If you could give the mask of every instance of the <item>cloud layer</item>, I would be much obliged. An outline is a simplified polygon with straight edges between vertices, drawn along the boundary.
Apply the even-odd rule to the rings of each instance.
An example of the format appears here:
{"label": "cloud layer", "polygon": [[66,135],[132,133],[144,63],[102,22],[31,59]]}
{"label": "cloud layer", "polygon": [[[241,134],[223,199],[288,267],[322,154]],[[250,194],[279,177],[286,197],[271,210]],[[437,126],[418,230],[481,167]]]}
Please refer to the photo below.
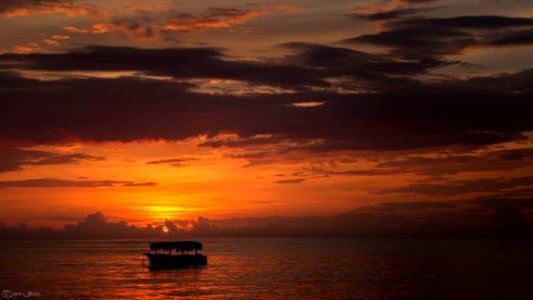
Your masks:
{"label": "cloud layer", "polygon": [[[309,151],[343,150],[402,150],[461,145],[477,147],[491,144],[524,139],[523,133],[533,129],[528,112],[531,108],[531,70],[510,74],[426,82],[407,77],[399,78],[391,74],[425,73],[420,63],[395,63],[377,60],[371,56],[345,49],[314,45],[291,45],[299,50],[284,63],[226,61],[218,50],[203,48],[149,49],[93,47],[60,54],[1,55],[0,60],[30,70],[55,71],[139,71],[150,75],[171,76],[179,80],[209,78],[245,81],[250,84],[301,87],[300,92],[240,95],[207,94],[194,92],[196,83],[126,77],[113,79],[79,78],[41,81],[22,77],[13,72],[3,72],[0,77],[2,110],[0,140],[24,143],[51,143],[72,140],[101,141],[127,141],[149,139],[177,140],[204,134],[214,136],[222,132],[237,132],[241,137],[268,134],[299,142],[297,149]],[[329,85],[329,78],[346,76],[376,84],[372,92],[345,94],[319,88]],[[324,103],[318,106],[300,107],[291,105],[302,100]],[[349,61],[368,61],[362,66],[350,66]]]}

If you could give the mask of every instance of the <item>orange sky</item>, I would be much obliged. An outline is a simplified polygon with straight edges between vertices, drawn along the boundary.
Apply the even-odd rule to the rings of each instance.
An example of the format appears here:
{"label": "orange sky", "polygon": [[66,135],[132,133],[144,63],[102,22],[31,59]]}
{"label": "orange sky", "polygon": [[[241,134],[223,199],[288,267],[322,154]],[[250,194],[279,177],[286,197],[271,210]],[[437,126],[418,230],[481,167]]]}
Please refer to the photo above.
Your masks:
{"label": "orange sky", "polygon": [[[211,149],[197,146],[202,138],[193,138],[181,142],[145,141],[126,143],[82,143],[24,148],[67,155],[79,152],[102,158],[97,160],[85,160],[72,164],[65,164],[24,167],[20,170],[2,173],[2,181],[14,181],[32,178],[50,178],[86,182],[110,179],[114,181],[140,183],[142,186],[123,186],[120,182],[112,186],[88,187],[66,187],[59,184],[55,187],[11,187],[2,189],[3,219],[11,222],[29,220],[29,224],[61,226],[65,221],[58,217],[66,215],[80,218],[94,211],[103,211],[112,220],[126,220],[132,223],[140,224],[167,219],[190,219],[202,216],[214,219],[249,216],[262,216],[283,215],[294,216],[317,215],[330,215],[383,202],[427,200],[427,196],[394,194],[379,194],[380,191],[419,181],[427,177],[408,172],[404,174],[363,175],[351,176],[347,174],[330,175],[326,173],[347,170],[369,170],[376,164],[375,160],[391,154],[371,154],[363,152],[341,152],[317,155],[297,153],[253,160],[232,157],[248,151],[253,153],[262,150]],[[516,167],[516,170],[497,170],[477,172],[465,172],[448,177],[457,180],[469,180],[482,177],[523,176],[529,175],[532,169]],[[434,201],[444,200],[448,201],[461,200],[464,196],[490,194],[478,192],[447,196],[431,196]],[[407,154],[418,158],[419,154]],[[508,144],[514,149],[519,146]],[[403,159],[396,154],[396,160]],[[497,145],[500,149],[506,145]]]}
{"label": "orange sky", "polygon": [[215,220],[238,217],[331,215],[392,203],[417,202],[454,203],[454,211],[468,208],[483,197],[529,199],[533,185],[533,125],[525,113],[531,106],[531,35],[533,24],[531,3],[499,1],[358,1],[263,1],[253,4],[243,1],[211,1],[195,3],[175,1],[16,1],[0,4],[0,27],[11,29],[0,32],[0,156],[0,222],[60,227],[99,210],[111,220],[124,220],[138,225],[169,219],[190,219],[202,216]]}

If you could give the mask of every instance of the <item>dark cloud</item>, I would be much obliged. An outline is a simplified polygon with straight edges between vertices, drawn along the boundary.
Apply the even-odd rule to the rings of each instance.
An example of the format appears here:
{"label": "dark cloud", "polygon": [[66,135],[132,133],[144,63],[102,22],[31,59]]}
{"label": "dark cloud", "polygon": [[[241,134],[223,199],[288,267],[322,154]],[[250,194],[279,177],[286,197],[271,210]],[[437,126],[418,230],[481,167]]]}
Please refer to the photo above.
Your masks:
{"label": "dark cloud", "polygon": [[494,193],[519,187],[525,187],[533,185],[533,176],[525,176],[526,177],[503,178],[505,177],[495,178],[484,178],[469,180],[451,180],[441,183],[417,183],[395,188],[382,190],[378,192],[378,194],[391,193],[409,193],[427,195],[434,195],[451,196],[459,194],[472,193]]}
{"label": "dark cloud", "polygon": [[327,175],[336,175],[357,176],[376,176],[391,175],[391,172],[384,170],[370,169],[372,170],[357,170],[337,171],[324,171],[320,172],[323,173]]}
{"label": "dark cloud", "polygon": [[504,32],[497,34],[491,38],[488,42],[491,46],[499,47],[510,46],[514,46],[529,45],[533,44],[533,29],[527,29],[523,30],[518,30],[510,32]]}
{"label": "dark cloud", "polygon": [[527,167],[533,164],[533,149],[529,148],[517,149],[494,151],[486,153],[480,155],[470,154],[452,155],[440,157],[426,157],[414,156],[399,160],[384,161],[377,164],[376,167],[379,171],[391,174],[404,173],[413,173],[422,175],[435,176],[461,173],[462,172],[484,172],[506,170],[510,170]]}
{"label": "dark cloud", "polygon": [[146,162],[146,164],[169,164],[173,166],[183,166],[185,163],[196,160],[195,158],[175,158],[173,159],[168,159],[152,161]]}
{"label": "dark cloud", "polygon": [[391,75],[401,75],[404,79],[406,75],[425,74],[429,69],[454,63],[440,60],[425,58],[408,60],[399,60],[391,56],[372,54],[350,49],[338,47],[333,47],[316,44],[304,43],[287,43],[282,46],[295,52],[295,55],[290,55],[288,60],[302,65],[320,69],[323,77],[340,77],[347,76],[360,81],[374,85],[383,84],[379,88],[396,81]]}
{"label": "dark cloud", "polygon": [[[65,53],[20,55],[0,54],[0,61],[25,69],[59,71],[119,71],[130,70],[185,79],[198,78],[229,78],[261,84],[320,87],[331,78],[349,78],[354,86],[361,85],[366,93],[348,94],[312,89],[288,93],[232,95],[193,93],[193,83],[177,83],[173,80],[142,79],[137,77],[108,79],[76,78],[43,81],[25,78],[13,71],[0,73],[0,140],[32,144],[65,142],[75,140],[93,141],[176,140],[207,134],[208,138],[201,146],[230,147],[291,143],[286,150],[320,152],[343,150],[408,150],[463,145],[475,147],[523,139],[523,132],[533,129],[529,113],[533,105],[529,100],[533,83],[530,69],[515,73],[464,79],[447,79],[434,82],[424,82],[411,78],[445,62],[431,59],[397,60],[387,55],[373,55],[348,49],[311,44],[294,43],[285,45],[294,53],[275,63],[265,61],[256,63],[227,60],[219,50],[208,48],[145,49],[94,46]],[[239,139],[211,139],[224,131],[238,133]],[[292,105],[304,101],[318,102],[322,105],[303,108]]]}
{"label": "dark cloud", "polygon": [[307,179],[301,178],[297,178],[295,179],[291,179],[281,180],[275,181],[275,183],[280,184],[298,184],[303,182]]}
{"label": "dark cloud", "polygon": [[268,60],[257,62],[242,61],[225,56],[220,50],[212,48],[187,48],[145,49],[121,47],[90,46],[64,53],[46,54],[0,54],[0,62],[4,62],[4,67],[36,70],[59,71],[137,71],[148,75],[171,76],[181,80],[200,79],[218,79],[242,81],[254,85],[265,85],[300,90],[314,88],[328,89],[332,85],[328,80],[332,78],[350,78],[349,88],[372,91],[379,90],[393,86],[403,87],[408,83],[414,84],[406,76],[424,74],[430,69],[457,63],[433,58],[423,57],[419,59],[401,60],[393,56],[371,54],[351,49],[304,43],[287,43],[282,46],[294,53],[280,60]]}
{"label": "dark cloud", "polygon": [[233,154],[229,156],[228,157],[240,159],[249,159],[251,160],[256,159],[260,159],[269,157],[276,154],[275,152],[269,151],[258,151],[256,152],[250,152],[239,154]]}
{"label": "dark cloud", "polygon": [[88,215],[84,221],[79,222],[75,225],[71,224],[65,226],[65,234],[68,236],[97,237],[123,237],[142,236],[141,230],[135,226],[129,225],[124,221],[115,223],[107,221],[103,214],[99,212]]}
{"label": "dark cloud", "polygon": [[206,141],[199,144],[200,147],[210,147],[214,148],[225,147],[241,147],[256,146],[276,144],[287,141],[286,137],[280,136],[258,137],[253,136],[249,138],[229,139],[219,139]]}
{"label": "dark cloud", "polygon": [[[308,171],[312,173],[327,176],[383,176],[401,174],[414,174],[418,175],[429,176],[427,180],[429,182],[447,179],[442,175],[448,175],[466,172],[495,172],[504,170],[509,171],[517,169],[524,169],[533,165],[533,149],[529,148],[522,148],[520,149],[515,149],[494,151],[482,153],[473,153],[457,154],[459,153],[445,154],[441,153],[440,156],[427,156],[411,155],[406,157],[394,155],[390,158],[381,158],[378,160],[368,160],[376,164],[372,168],[353,170],[344,170],[340,171],[336,170],[337,166],[333,165],[332,168],[317,167],[309,168]],[[463,149],[462,152],[467,151],[467,149]],[[261,157],[266,157],[267,153]]]}
{"label": "dark cloud", "polygon": [[410,201],[406,202],[392,202],[382,203],[373,208],[386,211],[405,210],[416,210],[437,209],[441,209],[452,208],[456,206],[452,203],[448,202],[444,202],[432,201],[433,202],[425,201]]}
{"label": "dark cloud", "polygon": [[[319,152],[341,150],[395,150],[418,149],[457,145],[467,145],[478,147],[490,144],[523,139],[522,132],[533,130],[533,123],[528,112],[533,109],[529,95],[532,84],[527,72],[474,79],[467,81],[453,81],[421,86],[411,91],[386,92],[367,94],[341,94],[321,92],[306,92],[287,94],[234,96],[201,94],[188,91],[190,84],[178,84],[173,81],[129,78],[107,79],[67,79],[43,82],[36,80],[34,86],[0,88],[0,137],[2,141],[34,144],[47,143],[60,143],[78,140],[102,142],[111,141],[153,140],[157,139],[178,140],[205,134],[210,138],[224,132],[236,132],[242,140],[224,142],[209,139],[202,145],[214,147],[238,144],[271,143],[286,140],[298,144],[287,150],[295,150]],[[324,102],[323,105],[303,109],[290,104],[303,99]],[[14,75],[6,80],[21,80]]]}
{"label": "dark cloud", "polygon": [[428,26],[432,28],[438,27],[443,28],[472,29],[499,29],[503,28],[526,27],[533,26],[533,18],[532,18],[497,16],[484,16],[482,15],[478,16],[462,16],[447,18],[416,18],[399,21],[398,23],[392,23],[399,27],[419,27]]}
{"label": "dark cloud", "polygon": [[15,171],[19,170],[26,166],[54,165],[59,164],[74,164],[79,163],[82,161],[94,161],[103,160],[104,158],[81,153],[63,154],[44,151],[19,149],[5,146],[0,146],[0,172]]}
{"label": "dark cloud", "polygon": [[156,22],[160,17],[152,15],[146,11],[137,11],[137,14],[134,16],[115,16],[107,26],[111,27],[118,31],[128,34],[132,37],[136,39],[149,39],[157,37],[162,33],[159,27]]}
{"label": "dark cloud", "polygon": [[175,78],[186,79],[201,78],[208,79],[212,78],[237,80],[257,84],[262,84],[294,88],[302,87],[307,85],[316,86],[328,86],[328,83],[320,78],[315,70],[291,64],[253,62],[233,60],[226,60],[224,55],[218,50],[213,48],[184,48],[148,49],[121,47],[93,46],[58,54],[4,54],[0,56],[0,61],[9,62],[20,68],[24,68],[36,70],[61,71],[139,71],[150,75],[171,76]]}
{"label": "dark cloud", "polygon": [[359,19],[375,21],[382,21],[401,18],[414,15],[423,12],[425,12],[434,8],[429,9],[427,8],[402,7],[401,7],[399,7],[394,9],[386,11],[382,11],[369,13],[354,13],[349,15],[353,17]]}
{"label": "dark cloud", "polygon": [[16,72],[4,71],[0,71],[0,88],[34,88],[42,86],[44,87],[48,85],[47,83],[36,79],[31,79],[22,77]]}
{"label": "dark cloud", "polygon": [[533,69],[527,69],[511,74],[507,73],[499,74],[492,76],[482,76],[470,78],[462,83],[463,89],[474,89],[491,93],[504,93],[527,94],[533,94]]}
{"label": "dark cloud", "polygon": [[490,208],[495,210],[493,220],[504,228],[510,229],[515,232],[526,229],[528,221],[526,217],[522,213],[523,209],[533,209],[533,198],[513,198],[505,197],[501,198],[497,197],[495,198],[481,198],[475,201],[479,205],[482,207]]}
{"label": "dark cloud", "polygon": [[79,181],[70,180],[47,178],[40,178],[38,179],[17,180],[9,181],[0,181],[0,189],[7,188],[44,188],[67,187],[83,188],[104,187],[136,187],[153,186],[157,184],[153,182],[145,182],[139,183],[128,181],[104,180],[93,181],[87,180],[77,180]]}
{"label": "dark cloud", "polygon": [[413,58],[430,57],[436,58],[444,55],[461,53],[466,47],[489,47],[531,44],[531,32],[533,28],[533,18],[528,18],[497,16],[461,16],[448,18],[430,18],[416,17],[390,21],[383,25],[384,30],[378,33],[363,35],[344,41],[350,43],[358,43],[371,44],[390,48],[391,52]]}
{"label": "dark cloud", "polygon": [[[474,206],[468,211],[458,210],[459,215],[467,221],[460,225],[441,216],[440,211],[447,213],[455,208],[454,204],[438,202],[412,202],[384,203],[373,206],[374,210],[369,207],[354,210],[328,217],[307,216],[301,217],[251,217],[213,220],[201,217],[191,220],[168,220],[143,227],[128,225],[125,221],[109,222],[100,211],[89,215],[86,219],[75,224],[67,224],[64,230],[54,230],[47,228],[30,228],[23,223],[12,226],[0,223],[0,237],[18,237],[95,238],[157,238],[168,237],[176,238],[195,237],[396,237],[533,237],[533,228],[530,216],[523,215],[519,210],[531,207],[531,199],[519,202],[502,199],[480,199],[470,201]],[[409,218],[406,214],[414,211],[421,213],[431,213],[425,218]],[[495,213],[486,212],[483,208],[495,209]],[[488,221],[485,225],[480,225],[479,220]],[[63,215],[60,220],[72,220]],[[477,220],[471,219],[475,213]],[[168,230],[167,234],[163,230],[164,226]]]}

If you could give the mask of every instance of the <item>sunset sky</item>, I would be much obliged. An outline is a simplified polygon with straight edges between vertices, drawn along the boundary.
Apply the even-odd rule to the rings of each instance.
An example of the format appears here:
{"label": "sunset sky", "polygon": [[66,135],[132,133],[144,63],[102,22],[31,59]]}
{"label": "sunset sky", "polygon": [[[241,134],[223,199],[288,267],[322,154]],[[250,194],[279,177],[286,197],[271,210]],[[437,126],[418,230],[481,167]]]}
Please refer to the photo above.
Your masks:
{"label": "sunset sky", "polygon": [[22,222],[59,228],[98,210],[114,221],[143,224],[170,219],[220,219],[280,216],[333,216],[347,212],[394,213],[411,218],[424,218],[430,215],[449,222],[486,222],[495,211],[507,212],[511,217],[531,215],[533,199],[533,0],[382,0],[378,1],[314,0],[262,1],[112,0],[9,0],[0,3],[0,222],[11,224]]}

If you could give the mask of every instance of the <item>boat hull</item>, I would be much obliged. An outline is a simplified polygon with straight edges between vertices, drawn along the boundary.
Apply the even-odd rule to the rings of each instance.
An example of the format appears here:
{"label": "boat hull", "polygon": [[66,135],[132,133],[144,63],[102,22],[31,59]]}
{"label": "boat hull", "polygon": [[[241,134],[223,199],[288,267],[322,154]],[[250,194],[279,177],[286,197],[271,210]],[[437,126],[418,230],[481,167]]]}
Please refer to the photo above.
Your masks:
{"label": "boat hull", "polygon": [[143,253],[148,259],[150,263],[150,269],[165,269],[178,268],[190,266],[196,266],[207,265],[207,257],[203,255],[199,254],[193,255],[173,255],[163,254]]}

